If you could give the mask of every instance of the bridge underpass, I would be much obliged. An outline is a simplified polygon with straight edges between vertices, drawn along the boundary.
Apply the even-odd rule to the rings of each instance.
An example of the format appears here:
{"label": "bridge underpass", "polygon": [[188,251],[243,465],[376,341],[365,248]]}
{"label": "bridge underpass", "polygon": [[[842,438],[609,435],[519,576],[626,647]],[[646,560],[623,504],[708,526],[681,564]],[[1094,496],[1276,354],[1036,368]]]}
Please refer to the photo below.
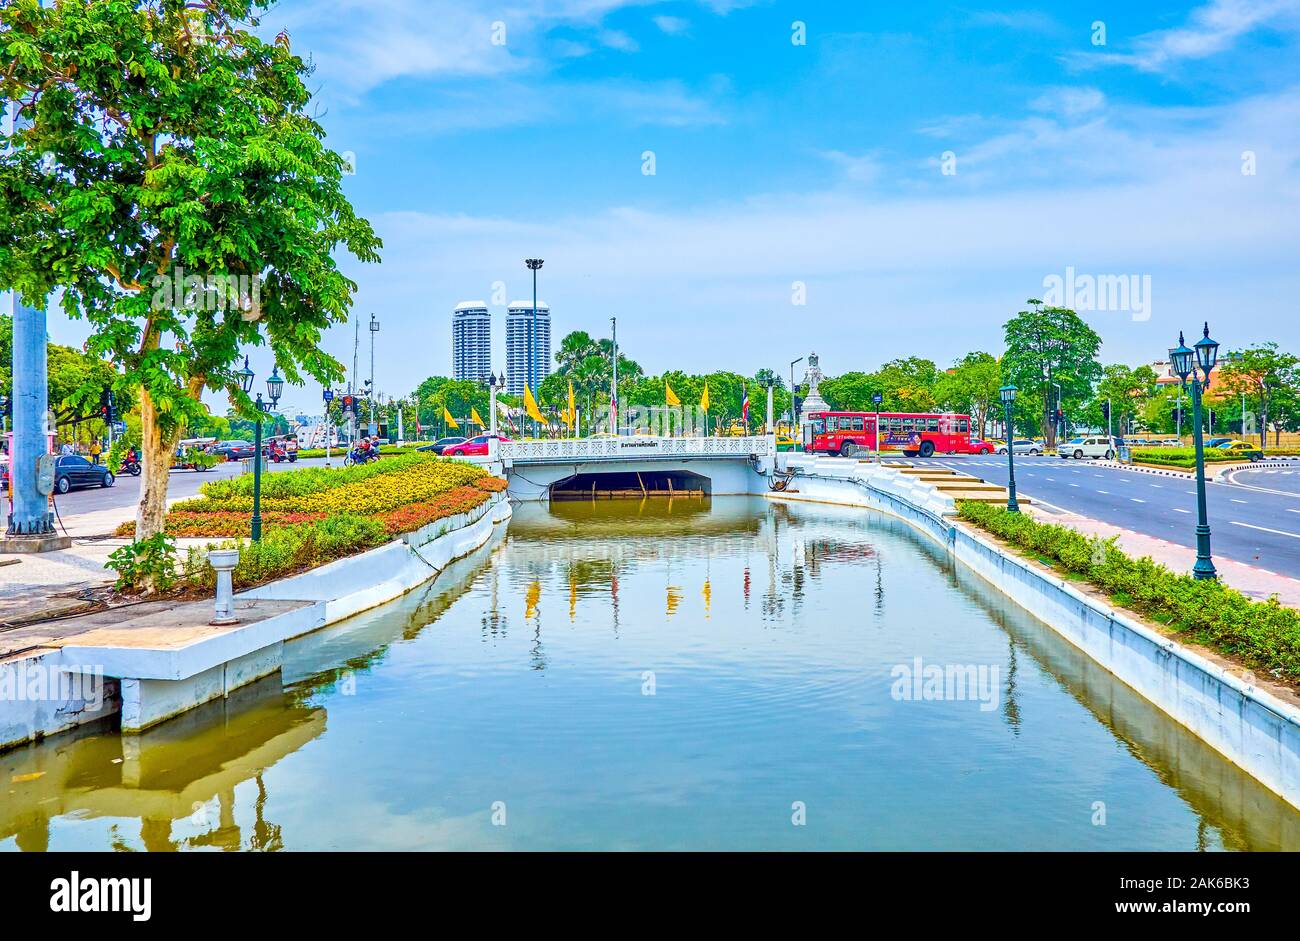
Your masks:
{"label": "bridge underpass", "polygon": [[658,496],[683,497],[704,497],[712,494],[712,481],[709,477],[687,470],[664,470],[649,468],[645,470],[599,471],[578,473],[551,484],[550,499],[585,499]]}

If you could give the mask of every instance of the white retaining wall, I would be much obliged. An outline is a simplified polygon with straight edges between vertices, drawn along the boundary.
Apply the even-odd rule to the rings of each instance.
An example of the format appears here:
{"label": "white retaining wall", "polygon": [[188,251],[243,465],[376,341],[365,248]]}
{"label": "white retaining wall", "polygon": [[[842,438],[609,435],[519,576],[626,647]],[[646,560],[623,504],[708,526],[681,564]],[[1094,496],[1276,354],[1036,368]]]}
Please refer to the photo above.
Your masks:
{"label": "white retaining wall", "polygon": [[943,545],[956,558],[1245,771],[1294,806],[1300,807],[1300,709],[1253,685],[1074,586],[1007,551],[973,528],[944,517],[953,511],[951,498],[938,496],[931,487],[890,470],[840,459],[790,455],[789,467],[799,470],[791,485],[798,493],[768,493],[775,499],[805,500],[869,507],[901,518]]}

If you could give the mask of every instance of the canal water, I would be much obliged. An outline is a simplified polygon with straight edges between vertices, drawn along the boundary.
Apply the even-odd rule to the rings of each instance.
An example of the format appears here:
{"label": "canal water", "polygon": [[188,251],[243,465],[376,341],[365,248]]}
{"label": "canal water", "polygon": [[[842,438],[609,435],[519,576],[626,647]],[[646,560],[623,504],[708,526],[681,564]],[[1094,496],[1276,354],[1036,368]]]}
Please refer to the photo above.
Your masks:
{"label": "canal water", "polygon": [[664,849],[1255,850],[1300,848],[1300,816],[1058,637],[895,520],[864,511],[751,498],[689,498],[523,505],[493,542],[406,598],[288,645],[283,673],[132,739],[91,731],[0,754],[0,849]]}

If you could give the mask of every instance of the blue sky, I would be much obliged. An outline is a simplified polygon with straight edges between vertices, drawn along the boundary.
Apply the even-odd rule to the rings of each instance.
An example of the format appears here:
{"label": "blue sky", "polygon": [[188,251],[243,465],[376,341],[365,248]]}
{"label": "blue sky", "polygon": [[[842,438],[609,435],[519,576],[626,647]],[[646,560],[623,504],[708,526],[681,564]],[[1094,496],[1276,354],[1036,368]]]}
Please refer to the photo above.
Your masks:
{"label": "blue sky", "polygon": [[[831,374],[917,353],[945,364],[974,348],[1001,352],[1001,325],[1055,273],[1149,275],[1150,316],[1090,311],[1108,361],[1149,362],[1207,317],[1225,347],[1272,339],[1300,348],[1300,55],[1300,0],[1212,0],[1203,4],[1057,3],[1011,7],[761,0],[500,0],[284,0],[264,16],[264,32],[288,31],[295,51],[316,61],[320,109],[331,147],[357,154],[348,194],[385,240],[383,265],[346,265],[361,286],[356,313],[380,315],[378,388],[397,394],[450,367],[450,310],[461,299],[493,299],[495,282],[505,282],[505,301],[530,294],[523,257],[542,256],[541,296],[553,307],[553,332],[603,331],[617,314],[621,343],[648,371],[780,368],[814,348]],[[331,332],[329,351],[351,360],[351,327]],[[495,362],[504,363],[504,306],[494,307]],[[80,339],[80,324],[55,323],[60,340]],[[806,305],[792,304],[795,282],[806,284]],[[642,173],[645,151],[655,153],[655,175]],[[956,155],[956,174],[944,174],[943,153]],[[797,21],[805,24],[806,44],[792,43]],[[1254,174],[1241,172],[1246,151],[1254,153]]]}

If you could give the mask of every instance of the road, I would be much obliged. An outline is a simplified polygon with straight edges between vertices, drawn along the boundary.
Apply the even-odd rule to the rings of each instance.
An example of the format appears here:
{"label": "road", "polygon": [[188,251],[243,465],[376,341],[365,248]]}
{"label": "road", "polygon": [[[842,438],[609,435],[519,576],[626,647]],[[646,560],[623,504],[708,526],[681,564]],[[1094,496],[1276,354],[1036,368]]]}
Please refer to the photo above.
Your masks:
{"label": "road", "polygon": [[[139,501],[141,478],[125,475],[117,477],[112,488],[91,488],[75,490],[56,498],[59,515],[65,522],[82,514],[112,509],[134,510]],[[174,470],[169,477],[168,498],[180,498],[197,495],[202,484],[209,481],[237,476],[243,471],[239,462],[222,462],[207,472],[200,473],[188,470]],[[303,467],[325,466],[325,458],[304,459],[294,463],[267,464],[265,469],[274,472]],[[337,457],[331,462],[336,466],[341,464],[341,458]],[[128,518],[134,514],[127,513],[123,518]]]}
{"label": "road", "polygon": [[[1015,459],[1018,492],[1047,504],[1177,544],[1195,548],[1196,502],[1194,481],[1055,457],[1019,455]],[[1206,490],[1213,554],[1300,579],[1300,462],[1294,467],[1236,471],[1226,480],[1211,481]],[[1008,479],[1006,456],[916,459],[915,463],[947,466],[1005,486]]]}

